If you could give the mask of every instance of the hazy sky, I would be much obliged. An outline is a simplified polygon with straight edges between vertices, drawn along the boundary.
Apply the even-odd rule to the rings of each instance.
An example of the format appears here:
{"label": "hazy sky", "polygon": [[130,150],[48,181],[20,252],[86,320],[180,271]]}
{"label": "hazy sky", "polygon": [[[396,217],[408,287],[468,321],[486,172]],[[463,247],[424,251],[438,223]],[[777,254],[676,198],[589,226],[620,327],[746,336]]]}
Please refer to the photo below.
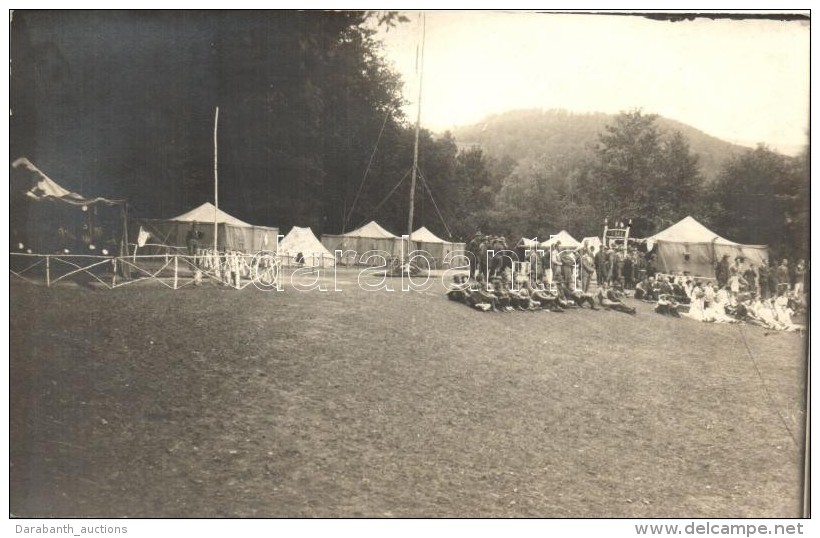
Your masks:
{"label": "hazy sky", "polygon": [[[759,20],[710,20],[706,18],[681,22],[654,21],[636,16],[543,14],[519,12],[427,12],[423,78],[422,125],[436,131],[479,121],[488,114],[523,108],[557,108],[577,112],[618,112],[633,108],[679,120],[724,140],[752,146],[760,142],[792,155],[806,143],[809,118],[809,27],[808,23]],[[419,86],[416,71],[416,46],[422,40],[419,12],[405,12],[411,21],[382,34],[387,57],[404,77],[408,119],[415,120]]]}

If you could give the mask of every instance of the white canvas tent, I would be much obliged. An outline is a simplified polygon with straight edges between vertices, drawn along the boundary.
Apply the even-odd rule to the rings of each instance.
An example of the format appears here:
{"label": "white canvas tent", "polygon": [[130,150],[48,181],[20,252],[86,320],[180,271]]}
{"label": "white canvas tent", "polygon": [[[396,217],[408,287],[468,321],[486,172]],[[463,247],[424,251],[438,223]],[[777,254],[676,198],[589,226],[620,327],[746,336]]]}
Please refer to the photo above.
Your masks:
{"label": "white canvas tent", "polygon": [[253,226],[217,208],[208,201],[198,207],[169,220],[181,222],[197,222],[201,225],[213,224],[215,221],[218,224],[227,224],[240,227],[250,227]]}
{"label": "white canvas tent", "polygon": [[725,239],[707,228],[690,215],[661,232],[645,239],[648,251],[655,250],[657,271],[669,274],[687,271],[691,275],[711,278],[715,277],[715,264],[727,254],[733,264],[736,257],[741,257],[746,265],[753,264],[757,267],[763,264],[768,258],[768,251],[766,245],[744,245]]}
{"label": "white canvas tent", "polygon": [[[336,262],[345,265],[354,265],[360,263],[366,263],[370,265],[381,265],[382,259],[372,257],[368,260],[364,260],[363,255],[372,251],[377,251],[379,255],[387,258],[400,255],[401,238],[389,232],[375,221],[371,221],[361,227],[341,235],[322,235],[322,245],[337,257]],[[343,251],[341,255],[336,254],[337,250]]]}
{"label": "white canvas tent", "polygon": [[581,243],[571,236],[565,229],[556,234],[549,238],[551,239],[539,243],[542,248],[548,248],[552,246],[557,242],[560,241],[561,247],[572,249],[580,247]]}
{"label": "white canvas tent", "polygon": [[432,269],[444,267],[448,255],[453,252],[465,251],[466,247],[465,243],[450,242],[440,238],[430,231],[427,227],[422,226],[411,234],[411,250],[418,250],[429,254]]}
{"label": "white canvas tent", "polygon": [[526,249],[528,248],[539,247],[540,245],[536,238],[530,239],[523,236],[516,245],[516,248],[522,248]]}
{"label": "white canvas tent", "polygon": [[365,254],[375,250],[380,255],[387,258],[400,255],[400,248],[401,238],[388,231],[374,221],[372,221],[357,229],[342,235],[323,235],[321,241],[325,248],[336,255],[336,250],[343,251],[336,262],[348,265],[362,263],[374,265],[380,265],[383,261],[377,257],[370,257],[370,259],[364,259]]}
{"label": "white canvas tent", "polygon": [[298,227],[294,226],[284,238],[279,242],[279,254],[284,265],[295,265],[297,256],[300,252],[304,259],[303,266],[314,267],[327,267],[335,265],[335,259],[334,254],[329,251],[322,244],[309,227]]}
{"label": "white canvas tent", "polygon": [[594,247],[596,252],[600,250],[602,245],[602,241],[600,237],[596,236],[592,236],[588,237],[584,237],[581,241],[582,246],[585,248]]}
{"label": "white canvas tent", "polygon": [[141,227],[152,235],[148,241],[149,249],[141,252],[149,253],[156,250],[157,246],[181,249],[186,248],[186,236],[194,222],[198,223],[198,229],[203,234],[199,242],[201,250],[213,247],[214,222],[217,222],[217,248],[221,251],[229,250],[250,253],[262,251],[277,251],[279,228],[251,225],[217,208],[212,204],[207,202],[172,219],[163,220],[157,219],[145,219],[130,227],[134,234]]}

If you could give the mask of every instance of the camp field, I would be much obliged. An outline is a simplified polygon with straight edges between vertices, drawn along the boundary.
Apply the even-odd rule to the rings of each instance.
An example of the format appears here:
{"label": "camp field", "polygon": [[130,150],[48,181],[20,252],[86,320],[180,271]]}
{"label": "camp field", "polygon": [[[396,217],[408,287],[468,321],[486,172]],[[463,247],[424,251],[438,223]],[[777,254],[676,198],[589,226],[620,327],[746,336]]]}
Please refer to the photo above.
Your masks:
{"label": "camp field", "polygon": [[173,291],[149,282],[112,291],[68,284],[51,288],[11,281],[10,510],[14,516],[189,517],[791,517],[800,515],[805,361],[802,336],[747,326],[714,325],[662,317],[640,302],[635,316],[603,311],[482,313],[446,300],[440,281],[426,292],[366,292],[358,286],[357,275],[349,271],[326,291],[301,292],[287,285],[279,292],[204,286]]}

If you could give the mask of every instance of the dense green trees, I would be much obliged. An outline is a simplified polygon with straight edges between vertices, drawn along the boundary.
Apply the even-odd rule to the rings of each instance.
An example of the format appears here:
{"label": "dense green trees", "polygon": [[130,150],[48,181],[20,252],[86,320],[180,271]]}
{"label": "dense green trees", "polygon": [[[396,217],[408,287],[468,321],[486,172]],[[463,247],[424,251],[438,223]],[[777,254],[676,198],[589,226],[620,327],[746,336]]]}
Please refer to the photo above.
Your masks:
{"label": "dense green trees", "polygon": [[712,218],[714,226],[727,236],[744,243],[769,245],[777,256],[797,256],[807,258],[808,246],[809,188],[807,158],[791,159],[779,154],[764,146],[760,146],[754,150],[727,162],[723,171],[708,193],[708,202],[713,213]]}
{"label": "dense green trees", "polygon": [[618,116],[599,137],[598,145],[583,174],[581,184],[582,195],[593,208],[592,213],[602,221],[604,217],[633,220],[633,231],[638,236],[647,235],[675,222],[697,208],[699,203],[701,179],[697,156],[693,155],[685,138],[679,132],[663,133],[656,126],[657,115],[643,115],[640,111],[629,111]]}
{"label": "dense green trees", "polygon": [[[16,12],[11,27],[11,158],[25,155],[67,187],[87,193],[128,198],[135,213],[147,217],[169,217],[213,198],[213,112],[220,106],[219,143],[220,206],[248,222],[278,226],[309,225],[318,233],[340,233],[375,218],[395,233],[406,233],[415,126],[402,115],[401,81],[381,56],[373,25],[400,24],[400,15],[362,12]],[[438,135],[421,131],[414,227],[425,225],[444,238],[467,239],[477,230],[501,233],[509,238],[547,236],[564,228],[577,236],[600,235],[603,218],[633,219],[635,236],[649,235],[691,213],[728,238],[805,253],[808,239],[808,153],[796,160],[762,147],[748,152],[671,121],[635,110],[616,115],[521,111],[491,117],[479,127]]]}

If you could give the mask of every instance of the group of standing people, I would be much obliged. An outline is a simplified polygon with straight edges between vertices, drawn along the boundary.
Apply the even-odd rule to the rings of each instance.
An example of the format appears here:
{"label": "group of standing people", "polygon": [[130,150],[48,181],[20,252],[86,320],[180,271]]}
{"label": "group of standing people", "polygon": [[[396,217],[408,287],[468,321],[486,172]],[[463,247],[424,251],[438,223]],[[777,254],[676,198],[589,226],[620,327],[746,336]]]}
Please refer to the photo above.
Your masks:
{"label": "group of standing people", "polygon": [[715,275],[719,287],[729,284],[735,286],[735,282],[739,278],[743,279],[750,290],[754,292],[763,300],[776,298],[784,292],[793,292],[798,296],[802,296],[805,292],[805,286],[807,275],[807,267],[804,259],[799,259],[796,264],[790,264],[788,259],[783,258],[778,266],[775,259],[765,260],[757,268],[753,263],[744,268],[742,258],[738,257],[731,263],[728,255],[723,255],[721,260],[716,264]]}

